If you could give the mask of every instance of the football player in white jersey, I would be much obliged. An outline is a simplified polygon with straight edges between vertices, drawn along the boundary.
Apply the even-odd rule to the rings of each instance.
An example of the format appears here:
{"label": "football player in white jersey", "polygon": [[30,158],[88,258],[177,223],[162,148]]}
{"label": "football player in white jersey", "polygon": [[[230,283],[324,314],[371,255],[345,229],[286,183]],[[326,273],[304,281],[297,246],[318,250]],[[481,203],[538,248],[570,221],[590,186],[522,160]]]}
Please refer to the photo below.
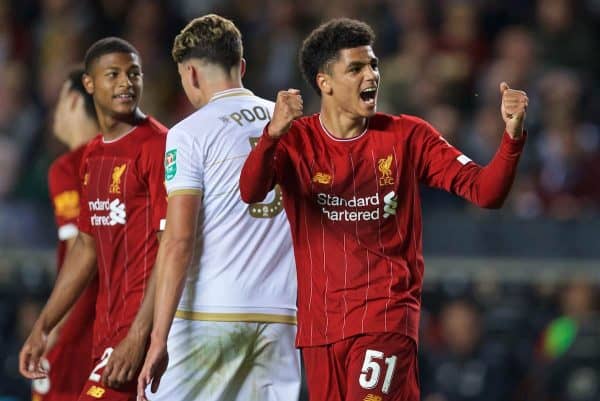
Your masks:
{"label": "football player in white jersey", "polygon": [[284,211],[280,191],[276,188],[263,203],[248,205],[241,201],[238,184],[241,168],[253,145],[270,119],[275,104],[256,96],[242,86],[245,63],[240,32],[230,20],[211,14],[192,20],[175,39],[172,54],[178,65],[182,85],[189,100],[198,110],[169,130],[165,158],[165,181],[169,198],[166,226],[157,257],[157,287],[151,343],[138,382],[138,399],[146,399],[145,388],[150,385],[152,401],[169,400],[255,400],[268,401],[297,399],[300,387],[300,359],[294,344],[296,329],[296,276],[290,232]]}

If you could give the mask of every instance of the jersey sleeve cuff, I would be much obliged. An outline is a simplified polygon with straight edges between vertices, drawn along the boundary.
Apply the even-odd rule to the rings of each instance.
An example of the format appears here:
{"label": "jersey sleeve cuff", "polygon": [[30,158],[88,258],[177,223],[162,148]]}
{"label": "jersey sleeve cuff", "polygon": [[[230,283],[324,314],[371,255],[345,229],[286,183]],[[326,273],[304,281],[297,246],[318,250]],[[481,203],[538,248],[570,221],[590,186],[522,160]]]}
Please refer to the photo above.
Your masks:
{"label": "jersey sleeve cuff", "polygon": [[74,224],[70,223],[59,227],[58,232],[58,236],[59,240],[63,241],[76,237],[79,232],[79,231],[78,227]]}
{"label": "jersey sleeve cuff", "polygon": [[524,130],[522,136],[516,139],[511,138],[507,131],[504,131],[501,144],[501,150],[502,154],[508,157],[518,157],[521,153],[526,141],[528,131]]}
{"label": "jersey sleeve cuff", "polygon": [[273,147],[274,146],[279,142],[280,138],[275,138],[271,137],[268,133],[268,128],[270,124],[270,121],[265,127],[259,141],[258,146],[269,148]]}
{"label": "jersey sleeve cuff", "polygon": [[202,195],[202,190],[198,188],[191,188],[182,187],[178,188],[175,188],[168,190],[167,194],[168,198],[179,195]]}

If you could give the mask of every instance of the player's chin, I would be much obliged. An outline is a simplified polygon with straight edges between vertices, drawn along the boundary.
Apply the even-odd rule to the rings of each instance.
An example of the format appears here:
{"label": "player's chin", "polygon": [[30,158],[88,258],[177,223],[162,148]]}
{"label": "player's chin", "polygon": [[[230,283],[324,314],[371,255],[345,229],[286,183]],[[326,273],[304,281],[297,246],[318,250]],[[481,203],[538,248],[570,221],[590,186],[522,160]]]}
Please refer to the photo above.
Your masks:
{"label": "player's chin", "polygon": [[137,102],[132,102],[130,103],[123,103],[117,104],[112,107],[112,111],[114,115],[121,116],[126,116],[130,115],[135,112],[135,111],[137,107]]}
{"label": "player's chin", "polygon": [[358,110],[358,114],[359,113],[361,117],[369,118],[375,115],[377,111],[377,106],[375,102],[374,104],[364,105],[366,104],[361,104]]}
{"label": "player's chin", "polygon": [[359,97],[358,106],[358,110],[359,114],[363,117],[369,117],[373,116],[376,112],[377,108],[377,100],[376,98],[364,99]]}

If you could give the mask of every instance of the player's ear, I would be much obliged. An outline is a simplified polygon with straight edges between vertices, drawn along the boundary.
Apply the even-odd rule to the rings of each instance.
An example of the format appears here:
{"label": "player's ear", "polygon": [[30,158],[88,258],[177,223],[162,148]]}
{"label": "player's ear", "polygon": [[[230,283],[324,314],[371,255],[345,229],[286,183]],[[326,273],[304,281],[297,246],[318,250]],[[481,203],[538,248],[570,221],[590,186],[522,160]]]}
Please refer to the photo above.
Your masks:
{"label": "player's ear", "polygon": [[84,73],[82,77],[82,82],[85,89],[88,94],[92,95],[94,91],[94,84],[92,78],[86,73]]}
{"label": "player's ear", "polygon": [[199,89],[200,87],[200,75],[199,77],[200,71],[196,67],[196,66],[190,63],[187,67],[188,72],[191,74],[191,82],[194,88]]}
{"label": "player's ear", "polygon": [[331,94],[332,89],[329,81],[330,77],[325,73],[319,72],[316,77],[316,83],[322,94]]}
{"label": "player's ear", "polygon": [[240,65],[240,77],[243,78],[245,74],[246,70],[246,60],[243,58],[241,58]]}

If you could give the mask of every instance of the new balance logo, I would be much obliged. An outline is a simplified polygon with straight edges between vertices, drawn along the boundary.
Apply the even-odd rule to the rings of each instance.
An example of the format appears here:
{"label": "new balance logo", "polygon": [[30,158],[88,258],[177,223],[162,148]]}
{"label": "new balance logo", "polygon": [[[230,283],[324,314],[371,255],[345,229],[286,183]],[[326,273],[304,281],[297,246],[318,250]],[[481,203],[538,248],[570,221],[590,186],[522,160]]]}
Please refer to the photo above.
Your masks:
{"label": "new balance logo", "polygon": [[88,202],[89,210],[92,211],[107,211],[108,215],[104,214],[104,215],[95,214],[91,215],[90,219],[93,226],[113,226],[119,224],[124,225],[126,222],[126,213],[125,204],[123,203],[118,198],[111,201],[98,199],[95,201]]}

